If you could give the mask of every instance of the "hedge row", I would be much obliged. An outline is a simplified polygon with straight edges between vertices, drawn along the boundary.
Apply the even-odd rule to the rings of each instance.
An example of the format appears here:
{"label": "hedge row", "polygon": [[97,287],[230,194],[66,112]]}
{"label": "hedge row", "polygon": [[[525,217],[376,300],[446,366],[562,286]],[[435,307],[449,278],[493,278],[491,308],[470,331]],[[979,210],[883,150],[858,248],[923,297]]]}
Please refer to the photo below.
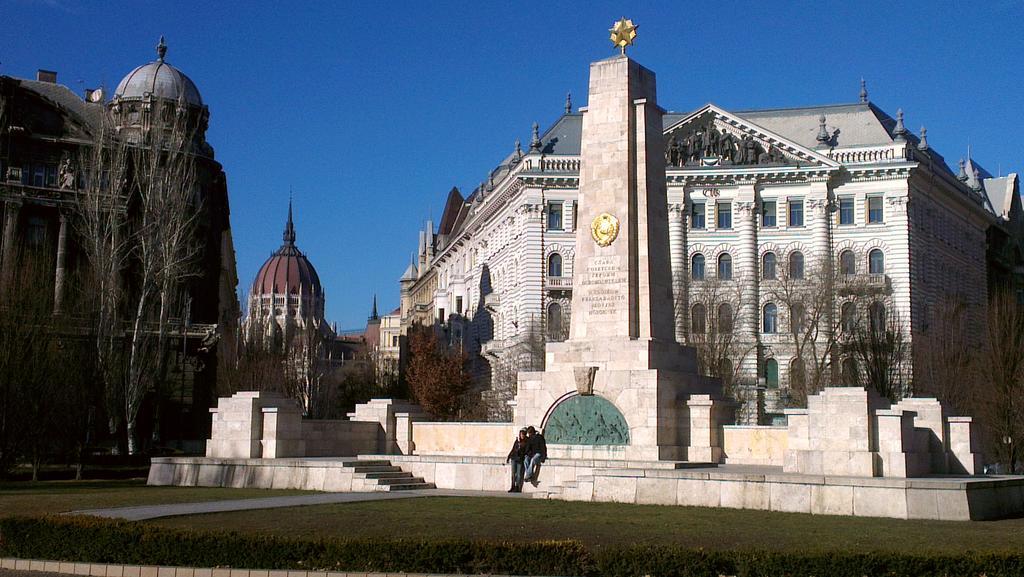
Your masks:
{"label": "hedge row", "polygon": [[820,576],[853,577],[982,576],[992,577],[1024,575],[1024,554],[907,555],[892,553],[797,553],[754,551],[706,551],[667,546],[636,546],[589,549],[573,541],[550,541],[529,543],[456,540],[436,541],[328,539],[304,540],[267,536],[173,530],[142,524],[78,517],[14,518],[0,519],[0,556],[11,557],[116,564],[383,572],[603,576],[708,576],[733,575],[745,577]]}

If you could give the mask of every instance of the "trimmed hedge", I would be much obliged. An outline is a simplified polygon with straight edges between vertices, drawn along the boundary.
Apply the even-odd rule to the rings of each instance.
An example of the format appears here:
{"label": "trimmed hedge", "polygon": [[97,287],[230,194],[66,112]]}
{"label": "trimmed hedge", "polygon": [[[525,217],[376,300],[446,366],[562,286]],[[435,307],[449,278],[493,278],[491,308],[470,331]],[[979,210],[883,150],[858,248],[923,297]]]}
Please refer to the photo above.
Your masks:
{"label": "trimmed hedge", "polygon": [[117,564],[384,572],[600,576],[715,577],[733,575],[740,577],[816,576],[820,577],[1015,576],[1024,575],[1024,553],[943,555],[912,555],[884,552],[857,553],[738,551],[707,551],[668,546],[626,546],[589,549],[574,541],[502,542],[455,540],[434,541],[342,539],[303,540],[268,536],[174,530],[143,524],[84,517],[0,518],[0,556],[37,559]]}

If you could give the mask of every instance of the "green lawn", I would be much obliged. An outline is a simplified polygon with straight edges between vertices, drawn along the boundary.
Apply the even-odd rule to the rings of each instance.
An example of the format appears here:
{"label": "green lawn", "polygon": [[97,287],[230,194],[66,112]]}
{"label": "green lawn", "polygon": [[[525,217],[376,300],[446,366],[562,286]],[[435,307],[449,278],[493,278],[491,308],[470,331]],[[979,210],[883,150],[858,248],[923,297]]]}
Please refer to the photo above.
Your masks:
{"label": "green lawn", "polygon": [[272,491],[256,489],[202,488],[190,487],[150,487],[141,479],[127,480],[15,482],[0,482],[0,516],[35,515],[61,513],[75,510],[160,504],[266,497],[306,493],[302,491]]}
{"label": "green lawn", "polygon": [[220,531],[226,530],[297,537],[345,537],[437,539],[456,537],[526,541],[556,539],[574,539],[595,547],[612,544],[673,544],[710,549],[746,548],[814,551],[853,551],[880,550],[911,552],[1024,551],[1024,519],[981,522],[942,522],[823,516],[742,510],[551,501],[520,499],[435,497],[164,518],[148,522],[160,526]]}

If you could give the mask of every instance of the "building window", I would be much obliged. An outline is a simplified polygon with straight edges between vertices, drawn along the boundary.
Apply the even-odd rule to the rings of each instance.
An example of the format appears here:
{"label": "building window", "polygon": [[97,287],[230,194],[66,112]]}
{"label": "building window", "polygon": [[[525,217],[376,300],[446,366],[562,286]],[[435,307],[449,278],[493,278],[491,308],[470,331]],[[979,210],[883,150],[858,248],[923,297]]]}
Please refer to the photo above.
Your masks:
{"label": "building window", "polygon": [[856,274],[856,259],[852,250],[844,250],[840,255],[840,273],[845,276],[851,276]]}
{"label": "building window", "polygon": [[802,280],[804,277],[804,257],[802,253],[798,251],[794,251],[789,256],[789,276],[791,279]]}
{"label": "building window", "polygon": [[851,197],[841,197],[839,200],[839,225],[854,225],[854,199]]}
{"label": "building window", "polygon": [[721,334],[730,334],[733,330],[733,314],[731,305],[727,303],[721,303],[718,308],[718,329]]}
{"label": "building window", "polygon": [[456,314],[461,315],[462,315],[463,311],[463,297],[459,296],[458,295],[455,299],[456,305]]}
{"label": "building window", "polygon": [[883,197],[879,196],[872,196],[867,199],[868,224],[873,224],[884,223]]}
{"label": "building window", "polygon": [[771,252],[768,252],[763,255],[762,262],[762,278],[765,280],[775,280],[777,277],[777,259],[775,254]]}
{"label": "building window", "polygon": [[806,383],[806,374],[804,364],[800,358],[794,358],[790,364],[790,372],[789,376],[790,388],[799,390],[803,390]]}
{"label": "building window", "polygon": [[848,334],[852,334],[856,327],[856,305],[852,302],[845,302],[841,308],[841,328],[844,333]]}
{"label": "building window", "polygon": [[706,224],[705,218],[706,216],[706,207],[704,202],[694,202],[691,206],[691,229],[706,229]]}
{"label": "building window", "polygon": [[716,202],[716,209],[717,214],[716,227],[719,229],[732,229],[732,219],[731,202]]}
{"label": "building window", "polygon": [[732,280],[732,261],[731,257],[728,253],[724,253],[718,257],[718,280]]}
{"label": "building window", "polygon": [[33,164],[33,174],[32,185],[36,187],[43,187],[45,183],[45,165],[40,163]]}
{"label": "building window", "polygon": [[774,303],[769,303],[764,306],[763,313],[763,333],[768,334],[776,334],[778,329],[778,312],[777,307]]}
{"label": "building window", "polygon": [[858,383],[857,372],[858,374],[856,361],[851,356],[842,361],[841,368],[841,375],[843,384],[847,386],[853,386]]}
{"label": "building window", "polygon": [[876,301],[869,306],[869,316],[872,332],[879,333],[885,329],[886,319],[886,309],[883,303]]}
{"label": "building window", "polygon": [[700,304],[697,304],[692,307],[691,316],[691,332],[695,334],[702,334],[706,332],[706,309],[704,305]]}
{"label": "building window", "polygon": [[764,377],[767,388],[772,389],[777,389],[779,386],[779,375],[778,364],[776,360],[772,358],[770,358],[765,361],[764,368]]}
{"label": "building window", "polygon": [[791,332],[796,335],[802,334],[806,326],[806,313],[802,304],[794,303],[790,308],[790,324]]}
{"label": "building window", "polygon": [[396,349],[399,345],[399,335],[393,335],[391,341],[391,346]]}
{"label": "building window", "polygon": [[29,248],[35,249],[42,248],[46,240],[46,222],[43,218],[34,216],[28,218],[25,239],[26,243]]}
{"label": "building window", "polygon": [[691,272],[691,278],[695,281],[701,281],[705,279],[705,257],[701,254],[697,253],[692,257]]}
{"label": "building window", "polygon": [[874,249],[869,252],[869,274],[884,274],[884,253],[878,249]]}
{"label": "building window", "polygon": [[558,303],[553,301],[548,307],[547,315],[548,317],[548,325],[549,341],[558,342],[565,340],[565,336],[563,332],[562,306]]}
{"label": "building window", "polygon": [[562,277],[562,258],[559,253],[553,253],[549,256],[548,265],[548,277]]}
{"label": "building window", "polygon": [[804,226],[804,203],[802,199],[795,199],[788,202],[789,215],[788,213],[788,227],[800,227]]}
{"label": "building window", "polygon": [[562,230],[563,228],[562,214],[563,208],[563,204],[559,202],[548,203],[548,216],[547,220],[548,224],[548,230]]}
{"label": "building window", "polygon": [[772,228],[777,226],[776,201],[772,200],[773,201],[762,201],[762,227],[767,228]]}

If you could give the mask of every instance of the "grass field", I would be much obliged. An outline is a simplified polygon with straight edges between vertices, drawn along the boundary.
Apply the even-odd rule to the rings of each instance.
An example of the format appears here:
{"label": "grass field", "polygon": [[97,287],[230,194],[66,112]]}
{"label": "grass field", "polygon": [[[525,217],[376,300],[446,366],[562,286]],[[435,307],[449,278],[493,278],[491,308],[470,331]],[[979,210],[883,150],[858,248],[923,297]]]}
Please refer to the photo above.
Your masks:
{"label": "grass field", "polygon": [[226,530],[297,537],[375,537],[433,539],[457,537],[519,541],[575,539],[594,547],[615,544],[673,544],[710,549],[754,548],[759,549],[821,551],[858,551],[877,550],[911,552],[1024,551],[1024,519],[978,522],[903,521],[888,519],[818,516],[761,511],[492,498],[436,497],[165,518],[148,522],[159,526],[219,531]]}
{"label": "grass field", "polygon": [[272,491],[256,489],[200,488],[186,487],[149,487],[143,479],[127,480],[79,481],[0,482],[0,516],[53,514],[77,510],[114,507],[253,498],[306,493],[302,491]]}

